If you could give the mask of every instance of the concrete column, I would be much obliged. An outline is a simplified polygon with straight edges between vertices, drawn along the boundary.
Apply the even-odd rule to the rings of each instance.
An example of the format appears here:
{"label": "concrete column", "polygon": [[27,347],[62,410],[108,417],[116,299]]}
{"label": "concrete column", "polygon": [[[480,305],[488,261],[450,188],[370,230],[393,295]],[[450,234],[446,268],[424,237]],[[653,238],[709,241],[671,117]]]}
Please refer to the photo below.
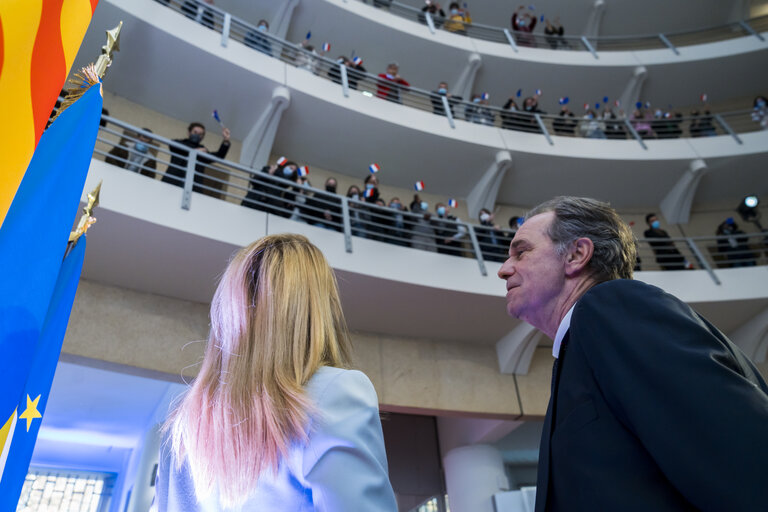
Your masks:
{"label": "concrete column", "polygon": [[525,322],[521,321],[519,325],[496,343],[496,349],[501,373],[510,374],[525,375],[528,373],[535,350],[543,334],[537,329]]}
{"label": "concrete column", "polygon": [[685,224],[689,221],[692,202],[694,197],[699,183],[704,174],[709,170],[705,161],[701,159],[697,159],[690,162],[689,167],[663,199],[660,205],[660,209],[667,222],[671,224]]}
{"label": "concrete column", "polygon": [[258,170],[267,163],[283,111],[290,105],[290,93],[287,88],[280,86],[275,88],[270,102],[262,114],[244,139],[240,159],[241,164]]}
{"label": "concrete column", "polygon": [[765,363],[768,350],[768,309],[767,308],[744,324],[730,335],[730,339],[741,348],[742,351],[755,363]]}
{"label": "concrete column", "polygon": [[586,36],[587,38],[591,38],[599,36],[601,22],[604,13],[605,1],[603,0],[595,0],[584,30],[582,35]]}
{"label": "concrete column", "polygon": [[282,0],[281,2],[277,2],[278,7],[270,23],[270,33],[278,38],[285,39],[286,35],[288,31],[294,9],[299,4],[299,0]]}
{"label": "concrete column", "polygon": [[468,212],[470,219],[476,219],[481,209],[486,208],[491,211],[493,211],[501,183],[508,169],[511,169],[513,163],[512,156],[508,151],[499,151],[496,155],[495,160],[479,180],[467,196],[467,202]]}
{"label": "concrete column", "polygon": [[443,460],[446,483],[451,512],[495,512],[492,500],[492,496],[496,493],[508,490],[509,486],[500,452],[490,445],[479,444],[470,446],[465,446],[452,449],[445,455]]}
{"label": "concrete column", "polygon": [[459,77],[453,85],[449,84],[450,91],[455,95],[459,95],[466,101],[470,101],[474,86],[476,75],[482,63],[482,60],[480,55],[476,53],[469,54],[467,63],[460,73]]}
{"label": "concrete column", "polygon": [[638,101],[641,96],[642,88],[647,75],[647,69],[643,66],[637,66],[634,70],[633,74],[620,97],[620,102],[627,116],[631,114],[637,101]]}

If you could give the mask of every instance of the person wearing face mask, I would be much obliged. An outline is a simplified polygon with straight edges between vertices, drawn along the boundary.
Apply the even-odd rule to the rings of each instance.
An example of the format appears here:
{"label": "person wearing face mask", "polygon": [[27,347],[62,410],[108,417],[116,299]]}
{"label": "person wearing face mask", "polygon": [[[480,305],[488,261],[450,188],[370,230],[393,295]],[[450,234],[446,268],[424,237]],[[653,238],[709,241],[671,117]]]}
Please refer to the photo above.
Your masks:
{"label": "person wearing face mask", "polygon": [[433,114],[444,116],[446,115],[442,97],[444,96],[448,99],[449,107],[451,111],[451,114],[455,116],[455,112],[454,107],[458,102],[462,100],[462,96],[455,96],[448,91],[448,83],[443,81],[439,83],[437,89],[431,92],[430,98],[433,108]]}
{"label": "person wearing face mask", "polygon": [[377,97],[398,103],[402,103],[401,96],[401,89],[406,89],[411,85],[399,75],[399,65],[396,63],[391,63],[387,65],[386,72],[378,74],[377,93]]}
{"label": "person wearing face mask", "polygon": [[587,138],[602,139],[606,139],[605,130],[605,124],[595,113],[591,108],[585,114],[582,121],[579,126],[579,129],[582,136]]}
{"label": "person wearing face mask", "polygon": [[444,25],[446,30],[455,33],[463,35],[467,35],[466,26],[467,24],[471,24],[472,20],[469,11],[460,7],[458,2],[451,2],[449,5],[449,11],[447,20]]}
{"label": "person wearing face mask", "polygon": [[574,113],[565,105],[563,105],[558,115],[557,119],[553,120],[553,129],[556,135],[573,136],[578,123],[575,119]]}
{"label": "person wearing face mask", "polygon": [[502,107],[502,111],[500,114],[502,128],[512,130],[519,130],[528,124],[527,116],[525,116],[519,113],[521,109],[517,104],[514,98],[511,95]]}
{"label": "person wearing face mask", "polygon": [[446,205],[442,203],[438,203],[435,208],[436,217],[431,218],[434,229],[438,253],[458,256],[462,256],[462,240],[467,236],[467,230],[465,226],[457,223],[458,219],[454,216],[448,213]]}
{"label": "person wearing face mask", "polygon": [[[658,264],[662,270],[684,270],[686,267],[685,259],[675,246],[674,242],[670,241],[649,241],[649,244],[653,250]],[[646,222],[649,228],[644,233],[644,237],[648,239],[670,239],[669,235],[665,230],[661,229],[659,220],[655,213],[650,213],[646,215]]]}
{"label": "person wearing face mask", "polygon": [[298,178],[297,170],[299,165],[291,161],[286,161],[280,164],[265,165],[260,172],[252,175],[249,181],[249,190],[241,205],[284,217],[290,217],[294,206],[293,201],[296,195],[290,191],[291,185],[279,180],[272,179],[276,177],[295,182]]}
{"label": "person wearing face mask", "polygon": [[482,124],[488,126],[494,126],[495,116],[493,112],[487,108],[488,100],[484,99],[481,94],[473,94],[472,99],[472,103],[466,106],[465,111],[465,119],[470,122],[478,124]]}
{"label": "person wearing face mask", "polygon": [[268,33],[269,25],[267,21],[261,18],[257,25],[257,31],[249,30],[244,39],[244,44],[254,49],[271,57],[272,55],[272,49],[270,40],[262,34]]}
{"label": "person wearing face mask", "polygon": [[475,231],[480,249],[485,260],[503,263],[507,258],[507,249],[510,241],[506,236],[499,226],[494,223],[494,214],[485,208],[481,208],[479,215],[480,226],[475,227]]}
{"label": "person wearing face mask", "polygon": [[511,25],[514,32],[515,30],[515,37],[517,44],[521,46],[534,47],[536,46],[535,38],[532,34],[537,22],[537,18],[530,12],[525,12],[526,8],[521,4],[513,14],[511,20]]}
{"label": "person wearing face mask", "polygon": [[387,223],[388,228],[387,233],[395,238],[389,238],[385,241],[396,245],[408,247],[410,244],[408,240],[409,234],[406,228],[406,222],[404,214],[408,210],[402,204],[398,197],[395,197],[390,200],[388,207],[390,209],[389,216]]}
{"label": "person wearing face mask", "polygon": [[325,181],[324,190],[327,193],[315,192],[312,197],[307,199],[305,208],[307,216],[310,220],[308,222],[318,227],[339,231],[343,231],[341,202],[337,195],[337,180],[331,176]]}
{"label": "person wearing face mask", "polygon": [[722,262],[718,263],[718,267],[724,268],[737,267],[756,266],[756,255],[749,246],[749,238],[739,227],[732,217],[729,217],[719,225],[716,231],[718,253],[726,257],[727,263]]}
{"label": "person wearing face mask", "polygon": [[347,70],[347,80],[349,88],[353,90],[357,90],[358,84],[359,81],[364,79],[367,72],[366,68],[362,66],[362,63],[355,64],[354,61],[345,56],[341,55],[336,59],[336,63],[330,67],[328,74],[329,78],[334,82],[338,84],[342,84],[341,71],[341,66],[345,66]]}
{"label": "person wearing face mask", "polygon": [[427,0],[425,6],[421,8],[421,13],[419,13],[418,18],[419,22],[427,26],[426,13],[429,13],[433,20],[434,27],[438,29],[441,28],[446,17],[446,15],[440,4],[433,0]]}
{"label": "person wearing face mask", "polygon": [[[230,147],[230,132],[228,128],[222,128],[222,135],[223,139],[217,151],[211,154],[202,143],[205,134],[205,126],[198,122],[192,122],[188,127],[188,137],[184,139],[173,139],[179,144],[198,151],[194,180],[193,192],[209,193],[206,189],[199,186],[204,184],[204,177],[206,166],[212,164],[212,160],[202,155],[206,153],[221,159],[225,158]],[[186,175],[187,159],[189,152],[172,144],[169,148],[172,154],[170,163],[162,181],[183,188]]]}
{"label": "person wearing face mask", "polygon": [[538,101],[536,96],[532,96],[530,97],[526,97],[523,103],[523,109],[524,113],[520,117],[520,122],[517,130],[533,133],[541,133],[541,130],[535,117],[535,114],[547,114],[539,108]]}
{"label": "person wearing face mask", "polygon": [[768,129],[768,99],[764,96],[757,96],[754,100],[753,104],[752,119],[754,122],[758,123],[763,130]]}
{"label": "person wearing face mask", "polygon": [[[118,144],[109,151],[105,161],[107,164],[115,165],[151,178],[155,178],[157,148],[152,145],[152,139],[148,136],[144,134],[139,134],[125,130]],[[152,133],[151,129],[145,128],[141,129],[146,132]]]}
{"label": "person wearing face mask", "polygon": [[363,215],[361,211],[362,206],[361,202],[363,198],[360,188],[355,185],[351,185],[348,189],[346,197],[353,200],[349,202],[349,209],[350,221],[352,229],[352,235],[362,238],[367,238],[365,227],[363,220]]}
{"label": "person wearing face mask", "polygon": [[407,227],[410,226],[411,248],[437,253],[437,248],[434,229],[430,221],[431,217],[428,202],[422,199],[418,194],[414,194],[410,207],[411,214],[404,214],[404,220]]}

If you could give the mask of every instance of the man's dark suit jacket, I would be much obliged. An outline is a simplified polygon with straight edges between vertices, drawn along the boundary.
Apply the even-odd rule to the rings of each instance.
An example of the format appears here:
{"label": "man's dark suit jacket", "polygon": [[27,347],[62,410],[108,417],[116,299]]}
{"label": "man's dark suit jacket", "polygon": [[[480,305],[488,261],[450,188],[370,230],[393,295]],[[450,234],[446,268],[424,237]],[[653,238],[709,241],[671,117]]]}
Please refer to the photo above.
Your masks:
{"label": "man's dark suit jacket", "polygon": [[768,510],[768,387],[749,360],[725,336],[683,302],[657,288],[638,281],[618,280],[595,285],[577,303],[553,375],[553,392],[547,412],[540,450],[536,504],[536,511],[673,511],[686,510],[739,511]]}

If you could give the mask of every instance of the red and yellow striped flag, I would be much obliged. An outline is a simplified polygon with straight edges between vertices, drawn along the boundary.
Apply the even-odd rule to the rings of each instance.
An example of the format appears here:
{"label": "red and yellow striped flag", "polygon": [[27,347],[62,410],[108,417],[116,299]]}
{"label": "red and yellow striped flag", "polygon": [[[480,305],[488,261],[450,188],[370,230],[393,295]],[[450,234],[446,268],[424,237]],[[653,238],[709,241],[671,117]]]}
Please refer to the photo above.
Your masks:
{"label": "red and yellow striped flag", "polygon": [[0,152],[3,162],[0,178],[0,224],[4,220],[13,199],[71,67],[99,0],[1,0],[0,5],[0,109],[3,113],[3,119],[0,123]]}

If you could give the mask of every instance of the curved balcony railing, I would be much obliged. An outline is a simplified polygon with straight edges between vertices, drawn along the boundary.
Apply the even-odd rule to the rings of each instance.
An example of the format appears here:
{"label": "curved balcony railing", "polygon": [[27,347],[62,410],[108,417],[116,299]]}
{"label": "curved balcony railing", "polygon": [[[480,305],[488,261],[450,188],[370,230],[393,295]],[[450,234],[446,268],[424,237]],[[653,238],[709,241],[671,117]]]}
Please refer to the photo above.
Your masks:
{"label": "curved balcony railing", "polygon": [[[156,134],[148,132],[108,116],[103,116],[93,157],[153,179],[160,179],[180,188],[181,208],[191,209],[195,192],[343,234],[346,251],[353,252],[353,239],[362,238],[420,250],[476,259],[482,274],[487,275],[485,261],[504,262],[513,233],[501,229],[441,218],[426,210],[410,211],[398,210],[326,192],[298,182],[297,175],[287,179],[217,158]],[[768,264],[768,233],[738,235],[734,237],[705,237],[638,240],[638,270],[671,270],[704,269],[719,283],[713,269]],[[146,151],[138,152],[135,146],[141,135]]]}
{"label": "curved balcony railing", "polygon": [[[487,41],[510,44],[516,51],[518,47],[527,47],[571,51],[589,51],[596,57],[600,51],[622,51],[668,49],[677,54],[677,47],[728,40],[740,37],[753,36],[765,40],[761,33],[768,30],[768,16],[757,17],[752,19],[701,28],[694,30],[630,36],[599,36],[595,37],[577,36],[556,36],[515,31],[511,29],[474,23],[446,23],[445,18],[425,12],[420,9],[396,1],[382,0],[372,0],[374,5],[398,16],[421,23],[432,33],[441,30]],[[361,0],[365,3],[370,3],[366,0]]]}
{"label": "curved balcony railing", "polygon": [[222,45],[227,45],[229,40],[237,41],[255,50],[339,84],[345,97],[352,91],[426,111],[445,117],[450,127],[455,127],[455,120],[462,120],[478,124],[512,130],[544,135],[550,144],[555,144],[551,135],[619,140],[635,140],[647,150],[644,140],[728,135],[738,143],[743,143],[737,134],[763,130],[768,112],[749,110],[713,114],[706,112],[698,116],[689,116],[631,119],[620,113],[609,118],[591,120],[580,117],[564,117],[557,115],[509,110],[494,106],[478,104],[432,92],[412,86],[405,87],[366,72],[361,69],[345,65],[309,51],[301,45],[290,43],[265,32],[213,6],[192,0],[155,0],[222,34]]}

